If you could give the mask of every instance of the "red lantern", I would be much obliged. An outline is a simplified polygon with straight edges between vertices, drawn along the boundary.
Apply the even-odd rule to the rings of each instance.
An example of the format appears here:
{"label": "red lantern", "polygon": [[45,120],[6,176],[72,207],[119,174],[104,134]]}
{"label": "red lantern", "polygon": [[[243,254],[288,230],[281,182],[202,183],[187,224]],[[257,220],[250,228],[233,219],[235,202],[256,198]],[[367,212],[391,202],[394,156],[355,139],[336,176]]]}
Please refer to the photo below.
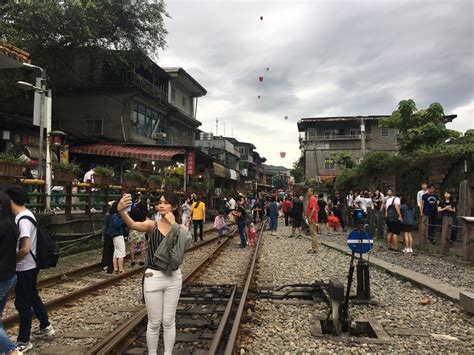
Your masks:
{"label": "red lantern", "polygon": [[263,80],[263,76],[259,76],[258,78],[261,83]]}
{"label": "red lantern", "polygon": [[280,152],[280,154],[281,158],[285,158],[286,154],[286,152]]}

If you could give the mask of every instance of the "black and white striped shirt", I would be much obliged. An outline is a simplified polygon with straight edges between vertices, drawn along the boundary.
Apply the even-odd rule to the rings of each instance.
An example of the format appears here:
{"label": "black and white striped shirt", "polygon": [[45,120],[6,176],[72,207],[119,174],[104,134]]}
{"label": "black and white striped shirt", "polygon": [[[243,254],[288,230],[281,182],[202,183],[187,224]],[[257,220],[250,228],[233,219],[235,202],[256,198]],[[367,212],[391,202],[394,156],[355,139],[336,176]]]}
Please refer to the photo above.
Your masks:
{"label": "black and white striped shirt", "polygon": [[159,270],[155,264],[154,261],[154,255],[160,244],[163,240],[164,238],[163,234],[159,231],[158,226],[157,220],[155,216],[154,215],[152,219],[155,221],[155,227],[147,243],[145,266],[145,269],[148,268],[156,270]]}

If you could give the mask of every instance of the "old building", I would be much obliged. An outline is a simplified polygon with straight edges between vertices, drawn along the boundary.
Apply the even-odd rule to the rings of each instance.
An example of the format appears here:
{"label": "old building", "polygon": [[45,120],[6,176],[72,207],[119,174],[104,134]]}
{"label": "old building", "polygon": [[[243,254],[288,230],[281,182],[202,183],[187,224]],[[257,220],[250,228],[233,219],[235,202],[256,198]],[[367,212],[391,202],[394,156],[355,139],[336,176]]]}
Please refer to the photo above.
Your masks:
{"label": "old building", "polygon": [[397,129],[383,128],[379,127],[379,123],[381,119],[389,116],[347,116],[343,117],[325,117],[303,118],[298,122],[298,129],[300,133],[300,147],[304,152],[305,175],[307,179],[313,179],[319,181],[339,175],[342,168],[335,163],[333,154],[343,151],[348,151],[356,162],[360,162],[365,153],[376,151],[385,151],[391,153],[395,152],[397,148]]}

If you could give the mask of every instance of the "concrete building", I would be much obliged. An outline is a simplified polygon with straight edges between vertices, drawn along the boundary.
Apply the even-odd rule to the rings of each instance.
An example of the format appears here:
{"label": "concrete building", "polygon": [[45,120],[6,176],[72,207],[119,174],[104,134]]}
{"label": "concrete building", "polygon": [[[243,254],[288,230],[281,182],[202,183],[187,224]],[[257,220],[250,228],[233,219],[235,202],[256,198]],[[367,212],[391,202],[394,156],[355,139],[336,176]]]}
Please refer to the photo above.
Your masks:
{"label": "concrete building", "polygon": [[[364,152],[367,153],[375,151],[385,151],[393,154],[397,148],[397,135],[398,131],[395,129],[378,127],[381,119],[390,116],[346,116],[344,117],[325,117],[303,118],[298,122],[298,129],[300,133],[300,147],[303,151],[305,168],[305,175],[307,179],[313,179],[320,182],[326,178],[330,178],[340,175],[341,169],[334,161],[333,153],[337,153],[342,151],[346,151],[350,153],[356,162],[360,162],[363,158]],[[362,139],[364,129],[365,127],[365,139]]]}
{"label": "concrete building", "polygon": [[199,139],[195,141],[195,146],[207,154],[211,156],[216,159],[219,163],[223,165],[227,168],[239,171],[240,153],[235,147],[232,141],[225,137],[219,136],[215,136],[211,133],[201,132]]}

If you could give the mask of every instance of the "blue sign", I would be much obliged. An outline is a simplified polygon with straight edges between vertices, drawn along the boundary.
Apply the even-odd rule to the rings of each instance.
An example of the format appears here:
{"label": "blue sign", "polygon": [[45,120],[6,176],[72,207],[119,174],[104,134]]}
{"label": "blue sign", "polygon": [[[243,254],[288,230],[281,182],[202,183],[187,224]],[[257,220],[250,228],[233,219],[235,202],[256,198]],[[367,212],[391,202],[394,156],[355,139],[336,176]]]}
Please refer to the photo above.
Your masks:
{"label": "blue sign", "polygon": [[354,230],[348,235],[347,242],[348,247],[352,251],[355,247],[355,252],[360,254],[360,253],[364,254],[368,252],[372,249],[373,245],[373,240],[370,234],[364,231],[360,232],[358,230]]}

